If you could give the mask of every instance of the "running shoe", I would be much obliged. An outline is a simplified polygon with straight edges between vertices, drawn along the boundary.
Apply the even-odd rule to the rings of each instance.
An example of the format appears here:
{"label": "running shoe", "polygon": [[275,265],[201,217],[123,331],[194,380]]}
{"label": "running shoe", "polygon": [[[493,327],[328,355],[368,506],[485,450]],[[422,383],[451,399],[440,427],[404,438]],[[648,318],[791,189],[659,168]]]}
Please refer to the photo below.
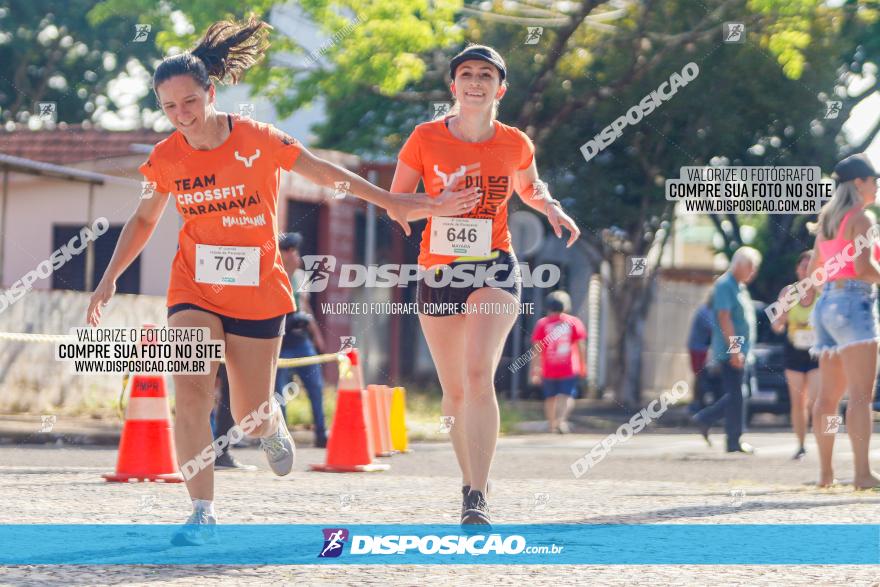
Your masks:
{"label": "running shoe", "polygon": [[[470,485],[462,485],[462,499],[463,497],[461,512],[461,516],[464,517],[465,510],[467,509],[467,497],[471,489]],[[492,486],[491,481],[487,481],[487,486],[486,497],[491,491]]]}
{"label": "running shoe", "polygon": [[239,471],[243,472],[248,471],[255,471],[257,467],[250,465],[246,465],[235,459],[227,450],[215,459],[214,466],[215,471]]}
{"label": "running shoe", "polygon": [[466,507],[461,520],[461,525],[484,525],[491,528],[491,523],[489,513],[489,507],[485,497],[481,491],[471,490],[467,496]]}
{"label": "running shoe", "polygon": [[295,458],[295,445],[293,440],[287,429],[286,424],[281,416],[281,412],[280,407],[276,406],[276,411],[279,416],[279,425],[277,430],[271,435],[266,437],[260,438],[260,446],[266,454],[269,465],[272,470],[276,475],[281,476],[287,475],[292,469]]}
{"label": "running shoe", "polygon": [[795,461],[801,460],[806,457],[806,452],[804,447],[802,445],[794,455],[792,460],[797,460]]}
{"label": "running shoe", "polygon": [[571,429],[570,424],[566,421],[560,421],[556,431],[560,434],[567,434],[571,433]]}
{"label": "running shoe", "polygon": [[213,544],[217,543],[216,529],[216,517],[207,513],[203,510],[197,508],[189,517],[184,525],[176,531],[171,540],[172,545],[179,546],[198,546],[206,544]]}
{"label": "running shoe", "polygon": [[750,455],[754,455],[755,451],[754,447],[747,443],[743,442],[736,448],[726,450],[729,453],[742,453]]}

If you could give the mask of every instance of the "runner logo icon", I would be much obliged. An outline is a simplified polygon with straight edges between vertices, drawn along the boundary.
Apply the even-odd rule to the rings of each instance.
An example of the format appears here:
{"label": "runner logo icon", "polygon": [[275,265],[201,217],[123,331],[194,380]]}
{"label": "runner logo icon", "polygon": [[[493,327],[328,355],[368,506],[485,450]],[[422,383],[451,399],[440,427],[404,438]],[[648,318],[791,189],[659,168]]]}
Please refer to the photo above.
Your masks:
{"label": "runner logo icon", "polygon": [[306,273],[306,277],[300,286],[297,291],[301,293],[304,292],[313,293],[325,291],[329,282],[329,278],[335,268],[336,262],[335,256],[329,255],[303,255],[303,261]]}
{"label": "runner logo icon", "polygon": [[326,528],[322,530],[324,537],[323,550],[319,553],[318,558],[337,558],[343,553],[343,547],[349,536],[349,530],[341,528]]}

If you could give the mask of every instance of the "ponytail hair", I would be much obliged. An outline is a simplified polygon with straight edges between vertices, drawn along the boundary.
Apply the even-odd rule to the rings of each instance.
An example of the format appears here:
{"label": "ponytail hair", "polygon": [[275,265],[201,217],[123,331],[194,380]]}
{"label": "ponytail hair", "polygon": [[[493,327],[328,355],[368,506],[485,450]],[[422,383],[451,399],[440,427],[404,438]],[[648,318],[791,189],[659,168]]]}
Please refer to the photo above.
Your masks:
{"label": "ponytail hair", "polygon": [[252,16],[245,22],[238,22],[227,20],[214,23],[206,32],[195,48],[190,51],[167,58],[157,67],[153,80],[154,92],[165,80],[178,75],[190,75],[205,91],[210,87],[212,78],[222,83],[237,83],[245,71],[261,59],[269,45],[267,37],[272,26]]}
{"label": "ponytail hair", "polygon": [[853,209],[861,209],[864,203],[861,195],[858,191],[854,181],[839,182],[831,201],[822,208],[818,217],[817,224],[808,227],[819,233],[826,239],[834,239],[844,216]]}

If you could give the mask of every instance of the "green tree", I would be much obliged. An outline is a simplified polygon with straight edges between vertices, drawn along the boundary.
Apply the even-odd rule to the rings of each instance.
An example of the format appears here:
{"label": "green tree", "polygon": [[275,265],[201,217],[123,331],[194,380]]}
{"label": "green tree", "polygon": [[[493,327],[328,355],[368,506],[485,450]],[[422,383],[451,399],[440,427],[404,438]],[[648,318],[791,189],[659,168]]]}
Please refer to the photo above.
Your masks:
{"label": "green tree", "polygon": [[[526,3],[467,3],[439,0],[301,0],[300,7],[334,41],[312,57],[296,40],[277,35],[269,58],[247,78],[256,91],[271,98],[282,116],[319,97],[327,103],[328,120],[317,129],[321,146],[393,158],[414,125],[427,119],[430,102],[448,100],[448,59],[468,41],[492,44],[506,57],[510,67],[510,89],[500,108],[500,120],[523,128],[536,142],[539,167],[557,197],[569,199],[584,234],[581,247],[611,268],[612,309],[620,335],[615,344],[614,389],[619,402],[633,405],[639,402],[642,330],[656,284],[657,264],[650,266],[645,279],[626,278],[624,256],[657,253],[670,234],[673,209],[663,196],[664,181],[685,165],[820,165],[826,170],[840,153],[840,127],[846,118],[824,120],[825,100],[838,94],[848,75],[876,56],[876,0],[851,0],[836,8],[816,0],[648,0],[628,3],[594,0],[569,3],[567,13],[552,15]],[[700,67],[700,75],[636,126],[629,127],[602,153],[586,162],[579,147],[692,60]],[[117,13],[151,11],[160,19],[177,9],[185,13],[197,32],[224,15],[243,16],[243,8],[229,1],[170,1],[148,8],[140,1],[108,0],[99,4]],[[774,234],[801,240],[803,221],[787,217],[767,217],[760,242],[773,243]],[[740,243],[740,218],[715,218],[729,251]],[[722,43],[723,22],[742,22],[746,28],[745,44]],[[194,33],[179,36],[164,28],[156,39],[162,49],[190,44]],[[525,44],[526,26],[547,25],[538,45]],[[273,2],[255,2],[248,9],[266,16]],[[844,116],[860,96],[845,96]]]}
{"label": "green tree", "polygon": [[76,123],[90,119],[96,111],[117,109],[117,105],[107,97],[108,83],[120,74],[130,60],[149,63],[160,54],[153,42],[134,42],[137,19],[124,17],[109,12],[100,27],[94,27],[86,15],[96,2],[86,0],[54,1],[45,0],[21,1],[2,0],[0,4],[0,107],[3,121],[27,122],[32,115],[37,102],[56,102],[58,121]]}

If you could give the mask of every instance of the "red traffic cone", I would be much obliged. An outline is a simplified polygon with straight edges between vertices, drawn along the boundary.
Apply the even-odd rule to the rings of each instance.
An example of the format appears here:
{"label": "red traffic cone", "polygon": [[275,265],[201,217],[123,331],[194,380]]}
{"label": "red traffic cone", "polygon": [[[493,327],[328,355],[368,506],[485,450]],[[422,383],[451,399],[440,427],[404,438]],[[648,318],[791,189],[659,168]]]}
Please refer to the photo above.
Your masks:
{"label": "red traffic cone", "polygon": [[106,480],[112,482],[145,481],[182,482],[183,478],[179,471],[175,455],[169,409],[165,389],[164,378],[160,376],[134,375],[131,379],[131,390],[129,403],[126,409],[126,418],[120,441],[116,473],[102,475]]}
{"label": "red traffic cone", "polygon": [[391,465],[376,464],[372,463],[371,441],[368,431],[366,403],[366,393],[361,387],[357,351],[353,350],[348,355],[351,363],[348,368],[340,368],[336,409],[327,447],[325,464],[313,464],[309,467],[314,471],[333,472],[367,472],[387,470]]}

